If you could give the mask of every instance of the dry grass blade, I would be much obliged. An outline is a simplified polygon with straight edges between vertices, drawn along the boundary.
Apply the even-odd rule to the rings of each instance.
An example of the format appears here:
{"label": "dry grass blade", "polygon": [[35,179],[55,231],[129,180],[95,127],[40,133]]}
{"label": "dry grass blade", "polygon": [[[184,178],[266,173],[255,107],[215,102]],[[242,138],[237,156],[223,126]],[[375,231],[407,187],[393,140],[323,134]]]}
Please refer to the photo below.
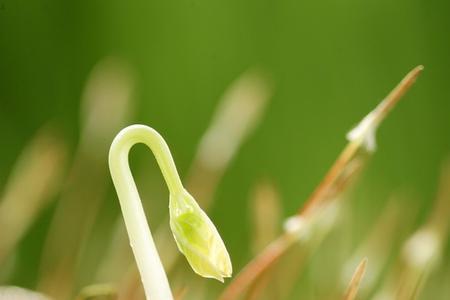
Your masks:
{"label": "dry grass blade", "polygon": [[39,213],[53,196],[60,187],[61,179],[65,166],[66,150],[62,142],[46,130],[42,130],[37,135],[25,149],[19,158],[8,180],[0,205],[0,228],[8,230],[2,230],[0,244],[0,264],[11,251],[19,240],[28,229]]}
{"label": "dry grass blade", "polygon": [[238,299],[238,296],[244,292],[246,288],[280,257],[284,254],[287,249],[296,241],[287,234],[283,234],[273,241],[257,256],[239,273],[225,290],[219,298],[219,300],[234,299]]}
{"label": "dry grass blade", "polygon": [[95,276],[95,280],[98,282],[112,282],[119,283],[124,276],[123,273],[117,270],[127,270],[133,262],[133,256],[129,248],[129,242],[125,227],[122,220],[117,219],[113,226],[113,232],[112,237],[100,263]]}
{"label": "dry grass blade", "polygon": [[[357,248],[344,265],[341,275],[343,285],[347,284],[353,273],[355,266],[360,262],[363,257],[367,257],[371,262],[370,266],[367,268],[364,283],[360,288],[359,292],[360,296],[364,298],[371,290],[381,277],[383,269],[387,265],[390,255],[396,244],[395,240],[401,238],[406,228],[411,222],[415,213],[409,198],[407,199],[402,195],[395,194],[390,199],[365,239]],[[407,212],[403,208],[407,204],[411,207]]]}
{"label": "dry grass blade", "polygon": [[186,295],[188,290],[187,286],[181,288],[176,292],[174,294],[174,299],[177,300],[182,300],[184,299]]}
{"label": "dry grass blade", "polygon": [[139,272],[136,272],[133,268],[124,272],[126,273],[124,277],[118,286],[118,295],[117,300],[145,300],[145,296],[144,291],[142,287],[142,284],[139,279],[140,279]]}
{"label": "dry grass blade", "polygon": [[351,300],[355,299],[356,296],[361,282],[366,270],[367,262],[367,258],[364,258],[357,267],[351,279],[346,292],[343,297],[343,300]]}
{"label": "dry grass blade", "polygon": [[450,161],[447,161],[444,165],[441,173],[438,196],[433,210],[430,215],[428,222],[415,231],[404,244],[401,255],[390,275],[386,281],[383,288],[373,299],[417,299],[422,291],[423,287],[432,271],[434,270],[441,258],[443,247],[447,239],[450,221]]}
{"label": "dry grass blade", "polygon": [[253,69],[245,72],[231,84],[219,102],[218,106],[214,115],[208,128],[200,140],[196,154],[189,173],[187,177],[187,185],[189,189],[205,210],[210,204],[216,187],[228,165],[244,142],[247,137],[254,131],[263,116],[272,93],[272,85],[270,80],[266,74],[262,71]]}
{"label": "dry grass blade", "polygon": [[408,297],[416,299],[422,291],[424,285],[430,274],[436,267],[442,255],[444,244],[447,239],[450,222],[450,161],[447,161],[443,166],[441,174],[438,194],[434,208],[430,215],[428,222],[413,234],[404,245],[403,256],[404,271],[397,286],[398,288],[397,294],[400,299],[407,299]]}
{"label": "dry grass blade", "polygon": [[305,204],[300,211],[301,214],[307,214],[322,202],[335,197],[342,190],[333,188],[338,184],[346,170],[346,168],[355,157],[359,151],[363,149],[371,151],[370,146],[372,145],[367,145],[367,141],[374,138],[375,131],[380,123],[394,107],[415,81],[422,70],[424,66],[418,66],[408,73],[402,80],[377,107],[362,120],[360,124],[351,131],[348,136],[350,141],[329,171]]}
{"label": "dry grass blade", "polygon": [[100,62],[93,70],[87,82],[83,97],[82,118],[82,127],[80,140],[71,169],[60,200],[54,214],[49,232],[46,238],[40,269],[41,274],[38,285],[39,289],[57,299],[66,299],[70,296],[77,281],[75,274],[80,274],[80,278],[85,279],[93,273],[90,269],[81,274],[82,268],[78,270],[82,256],[80,253],[91,230],[109,184],[107,173],[107,150],[114,135],[123,125],[130,109],[133,81],[128,66],[114,59],[109,58]]}
{"label": "dry grass blade", "polygon": [[337,200],[342,193],[357,176],[359,170],[364,166],[368,156],[374,151],[375,137],[375,133],[378,126],[399,100],[414,82],[423,69],[423,66],[418,66],[408,73],[404,78],[385,99],[354,128],[348,135],[349,142],[317,188],[310,197],[303,208],[299,209],[297,216],[291,218],[287,231],[265,248],[261,254],[247,264],[228,286],[219,298],[221,300],[235,300],[242,294],[255,279],[272,265],[298,238],[300,231],[305,231],[305,226],[310,227],[309,223],[317,221],[317,215],[334,201]]}
{"label": "dry grass blade", "polygon": [[264,181],[257,184],[250,200],[251,210],[250,208],[253,227],[252,234],[252,249],[254,253],[258,253],[276,237],[278,233],[280,219],[281,217],[281,203],[279,195],[273,184],[267,181]]}
{"label": "dry grass blade", "polygon": [[439,188],[435,207],[430,217],[430,224],[443,238],[447,235],[450,228],[450,189],[450,157],[443,164],[441,173],[440,177]]}
{"label": "dry grass blade", "polygon": [[[270,181],[265,180],[258,183],[255,187],[250,200],[250,218],[252,221],[252,238],[251,242],[252,248],[252,252],[256,254],[258,253],[273,240],[276,238],[278,233],[281,214],[281,203],[280,196],[274,186]],[[259,299],[262,292],[270,279],[270,276],[261,276],[249,289],[247,300]],[[271,293],[273,297],[275,292],[273,289]]]}

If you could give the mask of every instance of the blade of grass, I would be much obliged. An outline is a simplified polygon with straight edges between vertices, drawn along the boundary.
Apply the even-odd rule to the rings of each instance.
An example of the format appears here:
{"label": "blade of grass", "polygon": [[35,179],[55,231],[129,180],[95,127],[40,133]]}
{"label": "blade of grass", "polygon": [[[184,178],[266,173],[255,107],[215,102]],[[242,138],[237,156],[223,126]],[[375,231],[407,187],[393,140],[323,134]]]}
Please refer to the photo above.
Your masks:
{"label": "blade of grass", "polygon": [[343,300],[353,300],[355,299],[360,285],[363,277],[365,273],[367,264],[367,258],[364,258],[357,267],[351,279],[346,292],[345,293],[343,297]]}
{"label": "blade of grass", "polygon": [[[363,285],[360,287],[359,294],[364,298],[378,282],[384,269],[388,263],[389,257],[396,245],[395,241],[401,239],[416,212],[409,200],[403,195],[395,194],[390,199],[370,231],[345,264],[342,270],[341,276],[343,284],[347,283],[356,265],[361,261],[362,257],[366,257],[372,262],[366,271],[366,278]],[[405,212],[403,208],[406,204],[411,208]]]}
{"label": "blade of grass", "polygon": [[374,150],[373,145],[374,134],[378,126],[381,122],[395,106],[401,98],[412,85],[415,81],[423,69],[423,66],[418,66],[408,73],[402,80],[375,109],[366,116],[357,127],[356,127],[347,135],[350,141],[322,181],[311,195],[306,203],[300,210],[300,214],[307,214],[316,207],[321,202],[331,198],[340,192],[340,188],[335,190],[333,188],[341,177],[347,166],[355,157],[362,148],[371,152]]}
{"label": "blade of grass", "polygon": [[441,174],[438,195],[434,207],[429,216],[427,223],[423,225],[412,234],[403,245],[401,254],[396,264],[387,279],[381,291],[374,296],[374,299],[417,299],[422,291],[423,287],[432,271],[435,269],[442,255],[443,248],[448,237],[450,222],[450,161],[447,161],[443,166]]}
{"label": "blade of grass", "polygon": [[186,295],[188,290],[187,286],[185,286],[181,288],[175,293],[174,294],[174,299],[177,300],[182,300],[184,299]]}
{"label": "blade of grass", "polygon": [[[70,297],[79,278],[88,281],[92,274],[92,262],[89,263],[89,270],[82,273],[83,268],[78,269],[83,250],[107,190],[109,184],[106,164],[109,144],[115,133],[123,126],[130,109],[130,96],[132,88],[132,78],[127,66],[113,58],[107,58],[96,65],[88,79],[83,96],[82,115],[82,127],[80,139],[64,190],[53,217],[45,244],[40,267],[39,289],[57,299],[66,299]],[[81,274],[78,279],[75,274]]]}
{"label": "blade of grass", "polygon": [[251,214],[250,218],[252,221],[253,226],[251,237],[252,235],[252,249],[255,254],[259,252],[277,236],[279,225],[281,218],[281,203],[279,195],[273,184],[267,181],[263,181],[258,183],[255,187],[250,201],[250,210]]}
{"label": "blade of grass", "polygon": [[[250,218],[252,221],[252,232],[251,236],[252,252],[256,254],[269,244],[278,234],[281,211],[281,202],[279,194],[272,183],[266,180],[258,183],[255,187],[250,200],[250,210],[251,214]],[[262,275],[261,277],[250,286],[247,298],[249,300],[254,300],[259,299],[264,287],[266,286],[271,277]],[[276,289],[272,289],[268,291],[271,295],[271,299],[275,297]]]}
{"label": "blade of grass", "polygon": [[211,121],[210,125],[200,140],[194,159],[187,178],[187,184],[192,190],[195,197],[199,200],[199,204],[204,208],[208,208],[212,201],[214,192],[227,167],[249,135],[254,131],[259,124],[269,103],[269,100],[272,94],[272,83],[268,75],[260,70],[254,69],[250,69],[245,72],[230,85],[220,101]]}
{"label": "blade of grass", "polygon": [[8,230],[2,230],[0,244],[0,264],[13,249],[19,240],[30,227],[37,216],[55,195],[60,188],[61,180],[65,166],[66,154],[66,148],[62,141],[48,130],[42,129],[26,147],[18,159],[8,180],[0,205],[0,228]]}
{"label": "blade of grass", "polygon": [[367,160],[367,158],[374,150],[374,136],[378,126],[399,100],[415,81],[418,76],[423,69],[423,66],[418,66],[408,73],[403,79],[374,110],[365,117],[348,135],[349,142],[329,171],[305,204],[303,208],[299,209],[297,216],[291,218],[290,225],[285,233],[282,234],[270,244],[257,256],[245,266],[242,270],[227,287],[219,298],[221,300],[232,300],[237,299],[254,280],[275,262],[298,240],[300,236],[305,234],[306,225],[314,219],[314,215],[318,211],[323,210],[325,206],[334,200],[338,199],[340,194],[344,191]]}

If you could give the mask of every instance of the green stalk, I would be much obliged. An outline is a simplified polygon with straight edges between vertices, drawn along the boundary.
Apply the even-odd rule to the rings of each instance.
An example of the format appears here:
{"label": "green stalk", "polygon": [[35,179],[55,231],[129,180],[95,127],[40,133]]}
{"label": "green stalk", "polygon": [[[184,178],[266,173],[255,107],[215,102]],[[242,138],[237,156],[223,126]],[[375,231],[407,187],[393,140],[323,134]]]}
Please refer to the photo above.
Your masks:
{"label": "green stalk", "polygon": [[141,125],[132,125],[122,130],[116,137],[111,146],[109,154],[109,166],[111,174],[118,196],[130,242],[141,277],[147,299],[168,300],[173,299],[167,278],[154,243],[141,202],[139,194],[131,172],[129,167],[128,156],[131,147],[138,143],[143,143],[148,146],[153,153],[162,172],[171,193],[182,189],[182,184],[179,178],[174,162],[167,145],[162,137],[156,131],[149,127]]}
{"label": "green stalk", "polygon": [[170,217],[170,226],[178,248],[186,257],[193,270],[203,277],[214,278],[223,282],[224,277],[231,277],[232,269],[230,258],[223,242],[215,226],[189,193],[183,187],[167,144],[158,132],[148,126],[140,125],[131,125],[120,132],[113,141],[109,154],[109,163],[111,175],[117,192],[130,242],[141,277],[147,299],[168,300],[173,299],[165,272],[155,246],[132,174],[129,167],[128,157],[131,147],[139,142],[148,146],[153,153],[162,172],[170,193],[169,207]]}

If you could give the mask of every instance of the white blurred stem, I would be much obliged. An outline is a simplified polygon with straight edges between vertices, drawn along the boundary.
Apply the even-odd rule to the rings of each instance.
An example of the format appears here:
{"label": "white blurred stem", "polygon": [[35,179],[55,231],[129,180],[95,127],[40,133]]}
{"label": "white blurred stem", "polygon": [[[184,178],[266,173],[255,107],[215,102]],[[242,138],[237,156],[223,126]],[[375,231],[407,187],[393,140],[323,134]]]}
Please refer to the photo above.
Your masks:
{"label": "white blurred stem", "polygon": [[138,143],[142,143],[148,146],[154,155],[162,172],[171,194],[180,192],[183,188],[172,157],[165,141],[154,129],[143,125],[132,125],[120,131],[114,140],[111,146],[109,154],[109,165],[111,174],[118,196],[131,245],[141,277],[147,299],[158,300],[171,300],[173,298],[166,275],[158,254],[153,240],[136,186],[129,167],[128,157],[131,147]]}

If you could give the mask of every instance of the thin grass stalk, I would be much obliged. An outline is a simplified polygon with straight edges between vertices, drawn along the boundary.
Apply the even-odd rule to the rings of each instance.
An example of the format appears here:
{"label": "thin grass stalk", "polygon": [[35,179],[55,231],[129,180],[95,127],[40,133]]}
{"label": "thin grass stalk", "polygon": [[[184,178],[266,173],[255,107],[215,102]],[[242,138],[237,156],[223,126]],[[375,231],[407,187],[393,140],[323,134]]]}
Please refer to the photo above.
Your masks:
{"label": "thin grass stalk", "polygon": [[367,258],[364,258],[357,267],[351,279],[347,289],[343,297],[343,300],[353,300],[355,299],[362,280],[364,275],[366,271],[367,262]]}
{"label": "thin grass stalk", "polygon": [[419,296],[429,276],[435,269],[441,257],[445,242],[448,238],[448,234],[450,223],[450,161],[447,161],[443,166],[440,178],[439,189],[435,205],[429,216],[427,222],[415,231],[406,241],[403,245],[401,253],[381,289],[373,298],[374,300],[409,299],[417,299]]}
{"label": "thin grass stalk", "polygon": [[364,282],[360,287],[359,294],[363,297],[370,293],[373,287],[378,283],[384,269],[388,263],[389,256],[396,244],[395,240],[401,238],[402,233],[409,222],[412,218],[414,209],[405,212],[402,208],[406,201],[402,199],[404,197],[397,195],[393,195],[390,199],[368,234],[343,266],[341,276],[343,285],[347,283],[356,265],[360,262],[363,257],[367,257],[372,263],[367,268]]}
{"label": "thin grass stalk", "polygon": [[[299,239],[294,235],[298,234],[298,230],[304,230],[305,225],[313,218],[314,213],[324,208],[325,204],[329,203],[337,199],[339,195],[348,187],[348,183],[355,177],[350,174],[358,174],[354,170],[359,170],[364,164],[366,155],[374,151],[375,143],[375,132],[378,126],[381,122],[405,93],[413,84],[424,67],[418,66],[406,75],[403,79],[373,111],[363,119],[359,125],[349,133],[349,142],[317,188],[309,198],[304,207],[299,209],[296,219],[297,222],[293,222],[294,228],[289,229],[270,244],[257,256],[244,267],[241,271],[226,288],[219,298],[221,300],[236,300],[254,280],[281,257]],[[357,167],[352,165],[356,163]]]}
{"label": "thin grass stalk", "polygon": [[252,221],[252,228],[251,241],[253,253],[257,254],[275,238],[278,234],[280,221],[281,221],[281,202],[280,197],[276,189],[272,183],[266,180],[258,183],[255,187],[250,200],[250,207],[249,211],[251,212],[250,218]]}
{"label": "thin grass stalk", "polygon": [[[71,296],[78,283],[77,274],[83,271],[78,269],[82,253],[93,226],[108,187],[107,158],[108,146],[114,135],[124,124],[130,110],[130,99],[133,82],[127,66],[113,58],[107,58],[96,65],[89,77],[83,95],[81,113],[82,117],[80,141],[77,147],[72,165],[59,202],[52,219],[49,232],[46,238],[43,254],[40,264],[40,275],[38,285],[38,289],[60,300],[67,299]],[[80,276],[83,281],[88,281],[88,277],[92,276],[92,269]]]}
{"label": "thin grass stalk", "polygon": [[7,258],[23,235],[24,235],[42,210],[56,194],[59,190],[61,186],[61,178],[65,169],[66,153],[66,147],[63,142],[46,128],[40,130],[25,148],[19,157],[8,179],[0,204],[0,228],[2,228],[0,247],[0,264]]}

